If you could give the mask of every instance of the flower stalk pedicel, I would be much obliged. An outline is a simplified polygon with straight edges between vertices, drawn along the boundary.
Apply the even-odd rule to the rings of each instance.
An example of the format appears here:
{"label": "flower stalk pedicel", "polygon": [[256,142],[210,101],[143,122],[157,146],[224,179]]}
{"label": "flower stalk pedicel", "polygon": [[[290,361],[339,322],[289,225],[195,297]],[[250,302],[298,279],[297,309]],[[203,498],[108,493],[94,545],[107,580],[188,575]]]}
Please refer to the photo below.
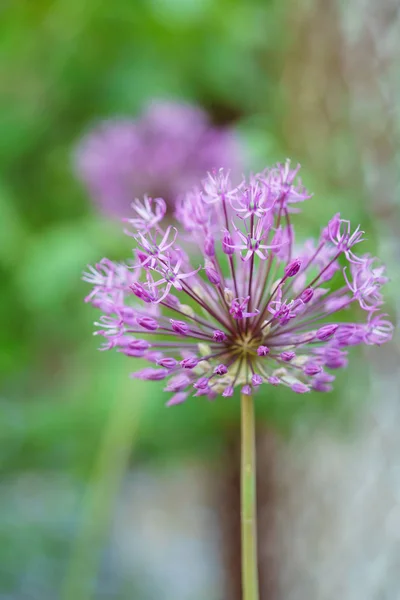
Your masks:
{"label": "flower stalk pedicel", "polygon": [[241,398],[241,522],[242,586],[243,600],[259,600],[258,580],[257,542],[256,491],[256,461],[254,404],[252,395],[242,393]]}

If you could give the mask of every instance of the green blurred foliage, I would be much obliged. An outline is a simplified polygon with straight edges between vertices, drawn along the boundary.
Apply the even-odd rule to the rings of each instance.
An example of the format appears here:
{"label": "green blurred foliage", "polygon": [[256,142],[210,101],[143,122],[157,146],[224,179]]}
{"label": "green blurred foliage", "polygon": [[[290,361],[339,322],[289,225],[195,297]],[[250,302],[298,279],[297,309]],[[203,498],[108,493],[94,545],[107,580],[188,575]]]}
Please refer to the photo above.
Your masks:
{"label": "green blurred foliage", "polygon": [[[4,92],[0,104],[2,134],[0,194],[0,268],[2,276],[2,317],[0,356],[2,368],[3,442],[1,449],[8,470],[50,466],[76,469],[76,465],[90,465],[111,401],[122,385],[133,392],[133,384],[127,377],[131,366],[126,359],[96,353],[96,340],[90,336],[95,313],[81,302],[87,290],[79,277],[85,265],[105,256],[118,259],[130,255],[129,239],[122,237],[117,224],[101,219],[74,178],[71,159],[75,143],[92,122],[107,115],[134,114],[153,96],[184,98],[206,106],[215,122],[235,123],[252,159],[251,167],[262,166],[285,156],[285,144],[279,133],[284,115],[280,86],[280,70],[288,41],[278,33],[285,26],[285,4],[259,1],[159,0],[109,3],[98,0],[83,3],[61,0],[57,2],[9,3],[2,11],[0,44],[2,51],[1,73]],[[153,385],[145,386],[142,393],[149,397],[138,443],[146,455],[168,454],[168,449],[208,446],[207,435],[217,436],[222,422],[237,419],[237,402],[209,407],[197,402],[164,413],[162,396]],[[297,224],[303,236],[317,231],[333,212],[345,208],[347,216],[369,226],[360,201],[335,190],[327,191],[324,181],[314,180],[305,167],[305,179],[310,188],[322,192],[309,201]],[[272,391],[263,410],[280,423],[291,423],[293,413],[309,411],[301,400],[288,400],[285,393]],[[331,399],[311,402],[314,406],[335,404]],[[84,440],[78,433],[85,430]]]}
{"label": "green blurred foliage", "polygon": [[[2,139],[0,158],[2,166],[0,185],[1,230],[0,263],[3,284],[1,298],[4,323],[1,329],[0,355],[3,377],[5,452],[10,469],[42,466],[47,463],[39,448],[47,449],[55,466],[65,444],[81,449],[83,457],[88,458],[88,447],[77,442],[74,431],[81,426],[101,429],[103,409],[123,378],[125,386],[132,385],[118,369],[118,362],[95,352],[97,342],[90,337],[93,312],[81,302],[87,290],[79,278],[84,266],[106,255],[119,259],[130,254],[129,244],[114,223],[103,221],[73,177],[71,156],[77,140],[93,121],[113,114],[135,114],[152,96],[184,98],[206,106],[218,123],[239,120],[245,138],[247,129],[262,162],[265,148],[271,148],[273,118],[265,106],[276,102],[274,75],[265,70],[264,62],[278,40],[273,24],[282,10],[272,3],[198,0],[192,3],[171,0],[108,3],[96,0],[83,3],[61,0],[57,2],[11,3],[2,8],[0,44],[2,51],[1,75],[3,92],[0,103]],[[255,121],[264,121],[265,144]],[[13,455],[13,435],[23,450]],[[105,371],[103,385],[97,385],[98,371]],[[78,458],[71,454],[71,468]]]}

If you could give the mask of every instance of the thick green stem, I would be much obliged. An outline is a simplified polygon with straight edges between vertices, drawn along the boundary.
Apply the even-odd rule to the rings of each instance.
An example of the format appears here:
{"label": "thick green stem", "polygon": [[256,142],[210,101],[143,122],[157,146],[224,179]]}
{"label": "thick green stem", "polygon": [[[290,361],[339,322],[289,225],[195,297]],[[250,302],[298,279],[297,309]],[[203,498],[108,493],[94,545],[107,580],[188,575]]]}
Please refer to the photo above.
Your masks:
{"label": "thick green stem", "polygon": [[257,528],[256,505],[256,463],[255,440],[255,424],[253,396],[242,394],[241,399],[241,523],[242,545],[242,600],[259,600],[257,557]]}

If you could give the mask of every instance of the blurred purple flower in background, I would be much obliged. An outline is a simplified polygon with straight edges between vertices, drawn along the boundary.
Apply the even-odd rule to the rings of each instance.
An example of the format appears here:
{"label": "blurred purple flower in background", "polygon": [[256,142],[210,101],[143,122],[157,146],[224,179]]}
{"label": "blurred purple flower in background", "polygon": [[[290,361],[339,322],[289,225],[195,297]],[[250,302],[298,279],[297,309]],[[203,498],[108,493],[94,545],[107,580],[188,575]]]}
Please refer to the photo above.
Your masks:
{"label": "blurred purple flower in background", "polygon": [[[330,372],[347,366],[348,347],[361,344],[381,344],[391,339],[393,326],[379,311],[383,301],[380,288],[387,281],[383,268],[369,255],[356,255],[364,234],[358,227],[353,231],[349,222],[335,215],[321,233],[319,240],[297,245],[290,214],[298,211],[298,204],[311,196],[297,179],[298,167],[292,171],[288,162],[249,178],[236,186],[231,185],[229,175],[223,170],[209,174],[200,187],[179,198],[176,214],[182,230],[162,225],[161,212],[166,213],[165,205],[146,199],[147,206],[136,203],[133,207],[136,214],[131,223],[137,228],[135,258],[132,264],[116,264],[104,259],[83,278],[95,286],[87,300],[103,311],[96,333],[105,337],[104,349],[116,348],[125,355],[144,358],[154,365],[132,375],[137,378],[148,380],[167,380],[165,390],[174,393],[168,405],[184,402],[191,394],[213,398],[218,395],[231,396],[238,385],[243,394],[251,394],[265,384],[287,386],[297,393],[330,391],[335,376]],[[366,322],[355,322],[345,314],[355,302],[367,313]],[[350,271],[340,266],[339,257],[349,263]],[[182,246],[192,250],[190,260]]]}
{"label": "blurred purple flower in background", "polygon": [[133,199],[147,194],[151,197],[162,196],[169,206],[175,202],[179,194],[188,190],[211,169],[222,166],[235,171],[240,168],[240,146],[232,130],[216,127],[210,124],[207,114],[200,108],[186,104],[163,101],[152,101],[138,119],[115,118],[105,121],[85,136],[78,146],[75,156],[75,168],[79,178],[87,188],[93,200],[108,215],[125,216]]}

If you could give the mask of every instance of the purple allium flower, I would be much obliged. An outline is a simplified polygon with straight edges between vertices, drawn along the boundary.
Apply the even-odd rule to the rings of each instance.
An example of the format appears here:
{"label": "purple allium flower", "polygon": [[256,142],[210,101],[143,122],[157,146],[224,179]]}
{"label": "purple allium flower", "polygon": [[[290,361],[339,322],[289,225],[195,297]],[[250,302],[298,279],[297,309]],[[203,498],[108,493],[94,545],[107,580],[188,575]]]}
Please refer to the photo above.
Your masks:
{"label": "purple allium flower", "polygon": [[[168,405],[184,402],[189,396],[231,397],[236,386],[245,394],[251,394],[266,385],[283,385],[300,394],[313,390],[321,392],[330,391],[334,376],[328,371],[346,367],[349,347],[362,344],[380,345],[391,339],[393,325],[379,310],[383,302],[381,287],[386,281],[384,270],[370,255],[356,255],[364,233],[336,215],[322,231],[318,241],[295,245],[295,232],[289,216],[296,204],[310,196],[297,180],[298,167],[292,170],[289,161],[233,186],[224,170],[210,174],[200,187],[181,198],[177,210],[178,228],[164,227],[161,215],[155,220],[153,204],[134,204],[137,248],[136,261],[123,265],[104,259],[83,278],[94,286],[86,300],[103,312],[96,333],[106,338],[102,349],[115,348],[128,356],[140,356],[156,366],[143,369],[132,376],[142,379],[166,381],[165,390],[174,394]],[[367,318],[358,322],[349,321],[345,314],[354,303]],[[254,239],[263,240],[261,252],[255,250]],[[325,286],[334,276],[335,284],[331,289]],[[340,267],[339,258],[349,263],[349,267]],[[252,243],[243,248],[243,239],[249,239]]]}
{"label": "purple allium flower", "polygon": [[220,166],[236,169],[239,165],[239,145],[231,130],[218,128],[211,125],[205,112],[195,106],[165,101],[152,101],[138,119],[114,119],[106,121],[85,136],[77,148],[75,159],[76,172],[98,206],[109,215],[125,216],[132,202],[147,193],[152,197],[162,196],[169,205],[173,206],[178,195],[185,192],[210,170]]}

